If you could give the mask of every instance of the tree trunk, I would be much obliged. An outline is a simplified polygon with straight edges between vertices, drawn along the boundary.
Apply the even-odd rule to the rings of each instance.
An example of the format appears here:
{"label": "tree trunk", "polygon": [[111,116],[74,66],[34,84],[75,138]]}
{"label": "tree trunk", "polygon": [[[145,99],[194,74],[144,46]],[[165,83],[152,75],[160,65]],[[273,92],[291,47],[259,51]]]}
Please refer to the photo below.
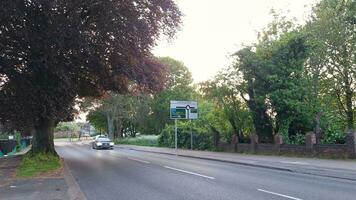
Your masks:
{"label": "tree trunk", "polygon": [[108,114],[106,114],[107,120],[108,136],[110,139],[113,139],[114,135],[113,131],[114,125],[113,126],[114,121],[112,117]]}
{"label": "tree trunk", "polygon": [[35,154],[43,152],[44,153],[49,153],[56,154],[54,147],[54,140],[53,142],[54,136],[54,128],[55,124],[53,120],[47,119],[43,119],[45,120],[42,120],[37,124],[33,130],[32,152],[33,153]]}
{"label": "tree trunk", "polygon": [[273,141],[273,127],[270,118],[267,114],[267,110],[264,105],[256,105],[257,103],[252,99],[247,102],[247,104],[249,108],[252,113],[253,125],[254,123],[255,130],[258,136],[260,141],[268,143],[272,143]]}
{"label": "tree trunk", "polygon": [[238,129],[236,124],[234,120],[230,118],[229,121],[233,129],[233,134],[236,134],[240,140],[240,138],[242,138],[241,134],[240,136],[240,131]]}
{"label": "tree trunk", "polygon": [[353,130],[354,126],[353,128],[354,115],[353,117],[352,99],[353,93],[351,89],[351,86],[349,85],[347,86],[346,95],[346,109],[347,123],[347,127],[349,130]]}
{"label": "tree trunk", "polygon": [[118,117],[115,121],[115,131],[114,135],[115,137],[113,138],[123,138],[122,124],[122,120],[119,118]]}
{"label": "tree trunk", "polygon": [[353,82],[353,77],[354,73],[349,69],[351,69],[353,64],[349,62],[351,57],[349,53],[348,55],[348,49],[346,44],[344,44],[343,47],[343,51],[342,66],[341,66],[343,70],[343,79],[345,91],[346,105],[346,111],[347,129],[349,130],[353,130],[353,125],[354,120],[353,111],[353,101],[352,103],[354,92],[352,88]]}
{"label": "tree trunk", "polygon": [[264,106],[264,101],[257,101],[255,98],[255,94],[252,81],[250,80],[248,83],[247,93],[248,93],[250,99],[246,100],[242,94],[241,96],[245,101],[246,102],[249,109],[252,113],[252,117],[254,126],[256,132],[259,137],[259,140],[263,142],[272,143],[273,141],[273,126],[270,118],[267,113],[267,109],[265,105]]}
{"label": "tree trunk", "polygon": [[321,128],[321,120],[322,112],[318,112],[315,117],[315,129],[314,131],[316,135],[316,144],[321,144],[321,141],[323,137],[323,132]]}

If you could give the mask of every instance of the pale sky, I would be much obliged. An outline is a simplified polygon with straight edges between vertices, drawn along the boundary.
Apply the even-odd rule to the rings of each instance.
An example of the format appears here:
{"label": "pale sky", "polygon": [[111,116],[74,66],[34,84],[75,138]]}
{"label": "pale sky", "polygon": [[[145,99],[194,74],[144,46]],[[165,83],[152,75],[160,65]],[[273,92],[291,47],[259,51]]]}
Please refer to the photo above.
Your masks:
{"label": "pale sky", "polygon": [[257,32],[266,26],[272,19],[270,12],[272,8],[277,11],[281,10],[285,15],[289,9],[289,17],[296,17],[301,24],[310,13],[310,4],[314,4],[319,0],[176,0],[180,10],[184,13],[182,29],[177,33],[177,38],[170,42],[164,41],[159,42],[158,46],[154,50],[155,56],[168,56],[181,61],[189,68],[193,75],[195,83],[206,80],[214,76],[216,72],[229,65],[232,61],[227,57],[241,48],[242,44],[250,44],[256,41],[257,37]]}

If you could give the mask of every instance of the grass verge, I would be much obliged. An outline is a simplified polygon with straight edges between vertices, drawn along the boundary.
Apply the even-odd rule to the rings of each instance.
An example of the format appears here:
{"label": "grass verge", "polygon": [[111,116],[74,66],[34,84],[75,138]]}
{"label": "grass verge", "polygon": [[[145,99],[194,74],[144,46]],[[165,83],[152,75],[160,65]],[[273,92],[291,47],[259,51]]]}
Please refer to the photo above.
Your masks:
{"label": "grass verge", "polygon": [[133,145],[144,146],[148,146],[157,147],[158,145],[158,136],[154,135],[144,135],[135,137],[127,138],[123,138],[115,140],[115,144],[124,144]]}
{"label": "grass verge", "polygon": [[59,157],[55,155],[51,154],[40,153],[35,155],[29,153],[23,156],[19,166],[16,171],[16,176],[20,178],[28,178],[35,177],[43,173],[49,172],[60,168],[61,166],[61,161]]}

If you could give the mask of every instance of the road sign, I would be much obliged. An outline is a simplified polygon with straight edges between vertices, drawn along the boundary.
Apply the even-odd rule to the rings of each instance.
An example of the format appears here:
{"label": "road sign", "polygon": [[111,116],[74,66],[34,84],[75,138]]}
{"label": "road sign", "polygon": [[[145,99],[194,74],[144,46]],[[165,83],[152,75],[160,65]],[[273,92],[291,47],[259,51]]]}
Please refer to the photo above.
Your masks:
{"label": "road sign", "polygon": [[[170,118],[175,120],[175,149],[177,154],[177,151],[177,125],[177,120],[180,119],[189,119],[191,123],[192,118],[193,119],[197,119],[198,117],[198,106],[197,102],[193,101],[170,101]],[[193,148],[193,137],[191,129],[190,128],[191,136],[191,148]]]}
{"label": "road sign", "polygon": [[171,118],[174,119],[186,119],[186,109],[184,108],[171,108]]}
{"label": "road sign", "polygon": [[193,101],[171,101],[170,104],[170,118],[173,119],[197,119],[198,117],[198,106],[197,102]]}

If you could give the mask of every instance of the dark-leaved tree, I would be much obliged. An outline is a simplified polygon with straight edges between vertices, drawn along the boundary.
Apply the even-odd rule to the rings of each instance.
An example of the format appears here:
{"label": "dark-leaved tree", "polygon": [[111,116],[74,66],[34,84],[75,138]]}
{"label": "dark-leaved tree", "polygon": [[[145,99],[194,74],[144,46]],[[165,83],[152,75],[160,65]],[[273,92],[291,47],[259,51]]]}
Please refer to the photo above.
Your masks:
{"label": "dark-leaved tree", "polygon": [[80,97],[99,96],[109,90],[122,93],[128,91],[130,85],[140,85],[150,90],[161,89],[165,68],[155,60],[150,52],[158,37],[162,35],[173,37],[180,23],[181,14],[173,0],[114,0],[110,1],[90,0],[2,0],[0,4],[0,119],[2,123],[11,123],[14,128],[19,129],[31,128],[34,138],[32,149],[34,153],[43,152],[55,153],[53,142],[53,129],[58,122],[71,119],[75,113],[75,100]]}

